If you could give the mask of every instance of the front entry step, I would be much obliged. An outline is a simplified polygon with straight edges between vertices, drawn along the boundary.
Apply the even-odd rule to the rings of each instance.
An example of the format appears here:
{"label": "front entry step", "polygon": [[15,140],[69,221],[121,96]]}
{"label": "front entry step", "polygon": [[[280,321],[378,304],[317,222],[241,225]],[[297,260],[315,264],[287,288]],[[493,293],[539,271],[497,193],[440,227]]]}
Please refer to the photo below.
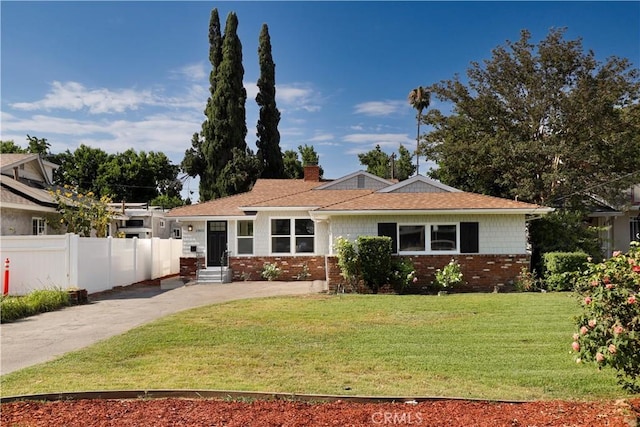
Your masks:
{"label": "front entry step", "polygon": [[206,269],[202,269],[198,271],[197,278],[197,283],[230,283],[232,280],[232,270],[226,267],[223,268],[219,267],[209,267]]}

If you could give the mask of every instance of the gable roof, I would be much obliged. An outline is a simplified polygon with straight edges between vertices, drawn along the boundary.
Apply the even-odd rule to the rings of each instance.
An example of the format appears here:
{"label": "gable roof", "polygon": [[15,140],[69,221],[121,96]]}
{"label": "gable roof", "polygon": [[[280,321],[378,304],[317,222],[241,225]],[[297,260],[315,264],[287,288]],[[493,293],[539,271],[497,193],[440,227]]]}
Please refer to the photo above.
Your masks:
{"label": "gable roof", "polygon": [[[334,190],[325,183],[292,179],[287,180],[269,179],[259,179],[251,191],[198,204],[174,208],[166,216],[181,218],[204,217],[240,217],[253,216],[258,211],[281,211],[308,210],[313,216],[381,214],[420,213],[484,213],[546,214],[554,209],[528,203],[461,191],[421,176],[417,176],[396,184],[385,180],[389,185],[380,190],[370,189],[350,189]],[[412,187],[413,192],[402,191]],[[350,174],[350,179],[359,174]],[[415,193],[416,189],[424,191]]]}
{"label": "gable roof", "polygon": [[357,171],[355,172],[335,180],[329,181],[315,188],[318,190],[325,190],[336,189],[342,184],[354,178],[361,176],[368,180],[372,181],[378,184],[375,188],[386,187],[394,183],[394,181],[387,180],[372,174],[365,171]]}
{"label": "gable roof", "polygon": [[3,189],[0,192],[0,199],[2,203],[2,207],[7,208],[21,209],[51,212],[55,212],[57,204],[48,191],[32,187],[14,179],[4,175],[0,175],[0,185]]}

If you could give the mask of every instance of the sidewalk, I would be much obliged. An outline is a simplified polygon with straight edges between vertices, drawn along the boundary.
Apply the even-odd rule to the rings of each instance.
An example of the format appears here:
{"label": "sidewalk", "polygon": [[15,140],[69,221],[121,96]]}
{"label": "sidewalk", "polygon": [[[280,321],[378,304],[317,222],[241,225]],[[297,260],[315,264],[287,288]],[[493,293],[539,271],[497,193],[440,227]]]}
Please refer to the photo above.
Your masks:
{"label": "sidewalk", "polygon": [[69,307],[62,310],[38,315],[14,322],[0,325],[0,349],[1,355],[0,376],[33,365],[51,360],[68,352],[82,348],[161,317],[195,307],[241,299],[285,295],[295,295],[324,292],[325,284],[321,281],[277,282],[260,282],[236,282],[224,284],[201,284],[175,287],[181,283],[169,284],[162,289],[158,286],[137,286],[106,293],[90,299],[90,304]]}

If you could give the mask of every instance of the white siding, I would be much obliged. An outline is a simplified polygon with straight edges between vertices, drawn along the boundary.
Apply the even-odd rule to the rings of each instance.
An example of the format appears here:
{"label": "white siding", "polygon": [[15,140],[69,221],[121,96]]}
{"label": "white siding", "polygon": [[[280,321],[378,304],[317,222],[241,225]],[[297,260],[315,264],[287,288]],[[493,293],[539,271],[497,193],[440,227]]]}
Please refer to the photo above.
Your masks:
{"label": "white siding", "polygon": [[332,244],[339,235],[353,241],[360,235],[377,235],[377,224],[381,222],[391,222],[411,224],[453,223],[458,222],[479,222],[479,254],[526,254],[526,244],[525,221],[524,215],[426,215],[386,216],[380,215],[378,216],[346,216],[332,217],[330,225],[330,237]]}

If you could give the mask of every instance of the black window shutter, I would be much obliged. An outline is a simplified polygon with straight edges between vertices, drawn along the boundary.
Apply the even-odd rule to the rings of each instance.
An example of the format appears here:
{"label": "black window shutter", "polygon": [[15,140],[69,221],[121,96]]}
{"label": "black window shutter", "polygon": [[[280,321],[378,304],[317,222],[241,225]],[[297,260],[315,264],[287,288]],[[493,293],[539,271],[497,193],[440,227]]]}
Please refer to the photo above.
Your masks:
{"label": "black window shutter", "polygon": [[461,222],[460,225],[460,233],[461,253],[479,253],[479,222]]}
{"label": "black window shutter", "polygon": [[391,238],[392,242],[392,253],[398,253],[397,247],[398,249],[397,236],[397,223],[378,223],[378,236],[386,236]]}

